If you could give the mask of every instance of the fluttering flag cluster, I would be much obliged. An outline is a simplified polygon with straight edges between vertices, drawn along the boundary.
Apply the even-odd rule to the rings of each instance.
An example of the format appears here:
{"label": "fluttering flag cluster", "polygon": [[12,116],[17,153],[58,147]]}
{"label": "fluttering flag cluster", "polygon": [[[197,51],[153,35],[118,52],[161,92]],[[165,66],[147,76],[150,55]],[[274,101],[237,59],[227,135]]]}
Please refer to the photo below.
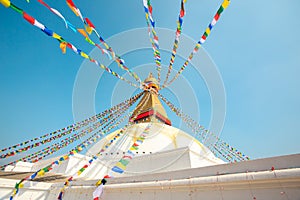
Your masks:
{"label": "fluttering flag cluster", "polygon": [[[152,123],[149,123],[144,130],[140,135],[134,142],[127,152],[124,155],[116,164],[112,169],[112,173],[113,172],[121,174],[123,173],[130,161],[134,156],[135,155],[134,151],[138,150],[139,147],[143,142],[146,138],[149,132],[152,125]],[[98,200],[101,195],[103,191],[103,186],[106,182],[106,178],[110,178],[110,176],[108,175],[106,175],[96,183],[97,188],[96,189],[93,193],[93,196],[94,200]],[[105,150],[101,150],[102,152]]]}
{"label": "fluttering flag cluster", "polygon": [[70,177],[65,181],[64,185],[61,189],[59,194],[58,197],[59,200],[62,200],[64,193],[66,189],[75,178],[79,176],[90,166],[91,166],[94,160],[98,159],[98,156],[102,153],[113,144],[116,140],[122,136],[127,127],[126,125],[125,127],[118,132],[110,141],[108,141],[100,151],[88,161],[88,163],[81,167],[74,175]]}
{"label": "fluttering flag cluster", "polygon": [[[68,159],[75,154],[81,151],[85,148],[98,141],[99,139],[104,137],[111,130],[116,127],[131,115],[131,113],[120,118],[131,105],[132,105],[141,97],[142,93],[139,93],[131,98],[103,112],[104,113],[110,113],[109,117],[110,116],[114,116],[109,120],[103,120],[108,123],[104,126],[88,138],[78,145],[71,151],[67,154],[61,157],[46,167],[41,169],[29,176],[21,180],[20,182],[16,183],[16,185],[12,195],[11,195],[10,199],[12,199],[18,194],[20,187],[25,181],[32,180],[38,176],[43,176],[50,171],[55,167],[59,165],[64,161]],[[91,163],[100,155],[96,154],[98,155],[92,157],[94,158],[89,161],[89,164],[84,165],[77,174],[78,176],[87,168],[91,165]],[[110,141],[104,148],[108,148],[114,141]],[[118,133],[115,137],[116,139],[122,135],[123,133]],[[69,183],[74,179],[70,177],[66,182]],[[96,128],[90,128],[88,129],[92,132],[96,130]],[[62,190],[61,198],[66,187]],[[105,150],[100,150],[99,154],[103,152]],[[115,112],[112,111],[117,108]],[[97,127],[99,124],[97,121]]]}
{"label": "fluttering flag cluster", "polygon": [[[125,133],[128,125],[126,125],[122,130],[113,137],[108,143],[104,145],[104,147],[95,155],[93,157],[89,162],[90,163],[86,164],[80,168],[78,172],[74,175],[70,177],[66,180],[64,185],[61,189],[59,194],[58,197],[59,200],[62,200],[64,194],[66,189],[74,179],[76,177],[80,176],[82,172],[86,170],[92,164],[94,160],[98,159],[99,155],[100,155],[106,151],[113,143]],[[142,133],[136,140],[132,146],[125,154],[120,161],[116,164],[116,166],[112,168],[112,171],[117,168],[114,168],[120,165],[118,163],[122,163],[122,166],[127,165],[134,155],[133,149],[134,150],[138,150],[138,146],[142,144],[146,137],[149,132],[150,128],[152,124],[149,124]],[[107,175],[104,178],[97,181],[96,186],[98,186],[94,193],[94,194],[97,193],[98,194],[97,190],[99,190],[99,185],[103,184],[103,180],[111,176]],[[131,106],[141,95],[141,92],[140,94],[136,95],[137,99],[135,99],[128,104],[127,108]],[[144,106],[142,106],[137,112],[137,113],[133,118],[135,119],[142,110],[143,110]],[[105,133],[111,129],[109,129],[105,132],[104,130],[104,134]],[[127,115],[131,117],[131,113]],[[120,116],[116,116],[117,119]],[[126,164],[124,163],[127,162]],[[124,166],[123,169],[124,171]]]}
{"label": "fluttering flag cluster", "polygon": [[[13,193],[10,198],[11,200],[18,194],[20,187],[25,181],[32,180],[38,176],[43,176],[54,168],[61,164],[63,162],[67,160],[72,156],[80,152],[85,148],[90,145],[96,142],[97,142],[97,138],[102,138],[107,133],[114,128],[124,121],[129,116],[126,116],[126,115],[122,118],[116,123],[114,125],[115,120],[120,118],[120,114],[116,116],[115,115],[115,119],[109,122],[106,126],[111,125],[105,130],[103,129],[107,127],[105,127],[101,130],[94,134],[89,138],[84,141],[80,144],[78,145],[66,155],[62,156],[57,160],[53,162],[49,165],[41,169],[40,169],[31,175],[26,177],[17,183],[13,192]],[[87,168],[85,165],[83,168]]]}
{"label": "fluttering flag cluster", "polygon": [[47,8],[53,13],[59,17],[64,21],[66,28],[69,28],[75,32],[76,32],[76,29],[74,25],[73,25],[67,20],[66,19],[57,9],[51,7],[42,0],[38,0],[39,3],[43,5]]}
{"label": "fluttering flag cluster", "polygon": [[[135,140],[133,144],[120,160],[116,164],[113,168],[112,167],[111,173],[114,172],[119,173],[123,173],[130,161],[134,156],[134,150],[138,150],[138,147],[142,144],[149,132],[152,125],[151,122],[144,130],[140,136]],[[103,191],[103,186],[106,182],[106,178],[109,178],[113,175],[106,175],[101,179],[99,179],[96,183],[97,188],[96,189],[93,193],[94,200],[98,200],[101,195]],[[135,120],[144,108],[145,104],[141,106],[135,115],[135,116],[132,117],[133,121],[132,122]],[[102,149],[99,153],[104,152]],[[124,127],[127,128],[127,127],[128,126]]]}
{"label": "fluttering flag cluster", "polygon": [[[153,51],[154,53],[154,57],[157,69],[158,75],[158,82],[160,82],[161,64],[161,60],[159,46],[159,40],[157,34],[155,30],[155,22],[152,15],[153,8],[152,7],[150,0],[143,0],[144,9],[145,13],[146,21],[147,22],[149,38],[152,45]],[[151,35],[152,32],[152,37]]]}
{"label": "fluttering flag cluster", "polygon": [[[86,41],[92,45],[93,45],[100,49],[103,54],[105,53],[108,57],[110,60],[111,58],[110,54],[99,45],[92,41],[88,36],[84,29],[79,29],[77,28],[68,21],[65,18],[60,12],[53,8],[52,8],[47,4],[43,1],[42,0],[38,0],[39,2],[47,8],[53,13],[58,16],[65,21],[66,28],[70,28],[71,30],[75,32],[79,32],[84,37]],[[66,3],[69,5],[70,5],[70,3]],[[62,52],[65,53],[65,51]],[[91,25],[91,22],[90,23]]]}
{"label": "fluttering flag cluster", "polygon": [[126,168],[126,167],[130,161],[134,157],[135,153],[132,151],[136,151],[140,148],[139,147],[144,141],[148,134],[151,127],[152,123],[149,123],[144,130],[132,145],[122,158],[117,163],[111,170],[117,173],[123,173]]}
{"label": "fluttering flag cluster", "polygon": [[179,41],[182,30],[183,19],[185,15],[185,9],[184,7],[187,0],[181,0],[181,7],[177,23],[177,28],[175,34],[175,38],[172,51],[171,57],[166,78],[163,84],[163,86],[164,88],[168,80],[170,74],[172,70],[176,55],[178,46],[179,45]]}
{"label": "fluttering flag cluster", "polygon": [[[1,166],[0,168],[3,169],[7,166],[14,164],[19,161],[23,161],[36,162],[42,159],[71,144],[87,134],[88,134],[99,128],[101,126],[113,119],[121,113],[128,109],[132,105],[142,96],[142,92],[115,106],[89,118],[80,122],[73,124],[69,126],[50,133],[51,134],[46,134],[38,138],[34,138],[21,143],[20,144],[28,143],[31,141],[35,141],[39,139],[43,139],[50,135],[50,136],[62,131],[65,131],[62,133],[69,133],[71,130],[74,131],[89,125],[89,126],[85,128],[78,133],[76,133],[70,137],[60,141],[57,143],[49,146],[41,150],[14,161]],[[34,144],[39,144],[41,145],[36,145],[33,147],[42,146],[42,142]],[[16,147],[21,145],[16,145],[4,149],[11,149],[12,147]],[[62,138],[60,137],[54,139]]]}
{"label": "fluttering flag cluster", "polygon": [[197,123],[197,122],[174,106],[174,105],[163,96],[161,94],[157,94],[175,114],[182,119],[189,128],[195,133],[195,137],[204,144],[217,156],[219,155],[229,162],[235,162],[239,161],[250,160],[250,158],[236,149],[230,146],[216,135],[202,126]]}
{"label": "fluttering flag cluster", "polygon": [[[81,20],[84,25],[86,31],[90,34],[93,32],[94,32],[102,44],[106,49],[106,50],[101,48],[99,45],[96,45],[97,47],[101,49],[101,51],[105,53],[111,58],[112,55],[112,57],[115,62],[117,62],[118,66],[122,69],[128,72],[130,76],[131,76],[140,84],[141,84],[141,80],[137,74],[127,67],[126,68],[125,63],[123,59],[115,53],[113,49],[109,46],[102,36],[97,32],[96,28],[89,18],[83,17],[83,16],[79,9],[72,0],[66,0],[67,4],[72,11],[73,11],[76,16],[80,17]],[[91,41],[88,36],[83,33],[85,31],[82,29],[80,29],[80,31],[85,37],[87,41]]]}
{"label": "fluttering flag cluster", "polygon": [[73,150],[70,151],[69,154],[62,156],[57,160],[53,162],[49,165],[41,169],[40,169],[34,173],[28,176],[21,180],[17,183],[16,184],[12,194],[10,197],[10,200],[11,200],[19,193],[19,189],[23,187],[25,181],[32,180],[38,176],[43,176],[54,168],[70,158],[70,156],[72,156],[83,150],[83,148],[82,147],[78,147]]}
{"label": "fluttering flag cluster", "polygon": [[[0,2],[6,7],[8,7],[12,9],[23,16],[24,19],[32,25],[38,28],[42,31],[47,35],[55,39],[59,42],[62,52],[65,53],[67,48],[71,49],[73,52],[82,57],[86,59],[100,67],[102,69],[103,69],[110,74],[116,77],[134,87],[139,88],[142,86],[138,85],[137,85],[126,79],[106,66],[100,63],[96,60],[91,57],[83,51],[79,49],[69,42],[68,42],[59,35],[47,27],[31,16],[29,15],[24,11],[13,4],[8,0],[1,0]],[[89,41],[89,42],[93,42],[87,38],[85,39]],[[79,9],[78,8],[78,13],[80,13]],[[67,0],[70,1],[72,0]]]}
{"label": "fluttering flag cluster", "polygon": [[[37,177],[43,176],[74,155],[93,144],[105,136],[125,120],[131,114],[123,116],[126,111],[142,96],[142,92],[129,99],[115,106],[89,118],[53,132],[49,133],[43,135],[0,150],[0,159],[6,159],[28,151],[34,148],[44,146],[50,142],[49,146],[42,149],[36,152],[11,162],[0,167],[2,169],[9,165],[14,164],[19,161],[31,162],[33,163],[41,160],[65,147],[68,147],[76,141],[84,137],[88,138],[74,147],[69,152],[47,166],[24,178],[16,184],[13,193],[10,198],[12,200],[18,193],[20,188],[24,187],[24,183]],[[65,27],[77,33],[81,34],[88,43],[96,47],[117,63],[119,68],[126,71],[137,81],[139,86],[126,79],[91,57],[83,51],[79,49],[72,44],[18,7],[11,3],[10,0],[0,0],[0,2],[4,7],[12,9],[18,13],[29,23],[39,29],[47,35],[55,39],[59,42],[59,46],[63,53],[66,53],[67,48],[71,49],[76,54],[88,60],[107,72],[112,75],[136,88],[142,88],[143,84],[139,76],[125,65],[125,61],[119,56],[113,50],[99,33],[90,19],[84,16],[72,0],[65,0],[68,6],[76,16],[80,18],[83,24],[84,28],[78,28],[73,25],[56,9],[50,6],[42,0],[37,1],[54,14],[64,21]],[[160,94],[157,95],[169,106],[171,110],[187,124],[195,134],[195,138],[207,145],[210,150],[216,155],[230,162],[249,160],[249,157],[243,154],[235,148],[226,143],[213,133],[206,129],[197,122],[177,108],[173,104]],[[224,0],[219,9],[183,65],[174,77],[168,82],[173,66],[182,31],[183,19],[185,15],[185,4],[187,0],[181,0],[180,8],[173,46],[172,53],[166,78],[163,84],[162,88],[167,87],[174,82],[188,65],[201,46],[204,44],[212,29],[219,19],[223,11],[228,7],[230,0]],[[153,18],[153,9],[150,0],[143,0],[143,4],[148,30],[149,39],[151,43],[158,74],[158,81],[160,84],[161,74],[161,60],[158,35],[155,30],[155,22]],[[136,138],[131,146],[117,163],[111,168],[111,173],[124,173],[129,163],[133,159],[135,152],[143,143],[149,133],[152,124],[150,122],[141,134]],[[99,152],[95,155],[74,174],[66,180],[58,195],[58,199],[62,200],[65,191],[72,181],[81,175],[103,152],[107,151],[109,147],[124,135],[126,134],[127,125],[102,147]],[[93,194],[94,200],[98,200],[103,192],[103,186],[106,182],[106,178],[110,178],[110,176],[106,175],[96,183],[97,188]],[[99,44],[95,43],[90,37],[93,32],[101,42]],[[134,118],[135,118],[142,109],[141,107]]]}
{"label": "fluttering flag cluster", "polygon": [[208,26],[198,42],[197,43],[193,50],[190,54],[188,58],[184,63],[180,69],[170,82],[166,84],[164,84],[163,88],[173,83],[183,71],[188,65],[192,59],[194,55],[195,54],[196,54],[201,46],[202,45],[203,45],[209,35],[210,35],[211,31],[216,24],[220,17],[223,11],[227,8],[230,3],[230,0],[224,0],[223,2],[217,11],[217,12],[214,16],[212,21],[211,22]]}

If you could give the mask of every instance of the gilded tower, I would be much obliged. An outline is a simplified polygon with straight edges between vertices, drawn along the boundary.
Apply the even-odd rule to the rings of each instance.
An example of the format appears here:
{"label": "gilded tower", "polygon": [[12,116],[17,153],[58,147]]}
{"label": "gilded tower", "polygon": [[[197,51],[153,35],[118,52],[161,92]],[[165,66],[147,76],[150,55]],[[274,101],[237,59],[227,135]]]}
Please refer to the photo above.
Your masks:
{"label": "gilded tower", "polygon": [[159,99],[157,94],[159,89],[159,83],[153,76],[151,72],[148,77],[144,81],[144,93],[139,103],[136,107],[130,119],[131,122],[138,123],[152,122],[163,123],[169,125],[171,125],[171,121],[169,120],[165,110],[162,105]]}

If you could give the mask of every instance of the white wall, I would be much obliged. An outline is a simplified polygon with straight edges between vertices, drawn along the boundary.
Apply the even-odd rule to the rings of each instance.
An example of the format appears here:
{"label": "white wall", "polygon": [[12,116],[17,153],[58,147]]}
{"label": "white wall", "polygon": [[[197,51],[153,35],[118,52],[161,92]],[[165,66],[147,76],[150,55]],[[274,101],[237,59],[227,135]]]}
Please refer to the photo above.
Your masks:
{"label": "white wall", "polygon": [[[222,199],[229,200],[253,200],[255,196],[256,200],[281,200],[285,199],[294,200],[300,200],[300,154],[292,155],[248,161],[237,163],[232,163],[207,167],[189,169],[135,176],[122,177],[110,179],[104,189],[104,195],[103,199],[107,200],[118,199],[126,200],[133,199],[168,199],[184,199],[194,200],[198,199],[213,200],[218,200]],[[26,182],[24,188],[20,189],[20,195],[15,199],[50,200],[56,200],[63,183],[52,184],[48,183]],[[96,180],[84,181],[77,180],[72,182],[71,186],[66,191],[64,200],[92,199],[92,192],[96,188],[94,184],[98,178]],[[8,199],[14,187],[16,180],[0,179],[0,199]],[[276,170],[271,170],[272,166]]]}
{"label": "white wall", "polygon": [[[52,184],[48,183],[38,182],[25,182],[24,186],[25,187],[20,189],[19,194],[13,199],[18,200],[44,200],[48,199],[48,196],[50,192],[50,188]],[[12,193],[15,185],[19,180],[6,179],[0,178],[0,199],[3,200],[8,200]]]}

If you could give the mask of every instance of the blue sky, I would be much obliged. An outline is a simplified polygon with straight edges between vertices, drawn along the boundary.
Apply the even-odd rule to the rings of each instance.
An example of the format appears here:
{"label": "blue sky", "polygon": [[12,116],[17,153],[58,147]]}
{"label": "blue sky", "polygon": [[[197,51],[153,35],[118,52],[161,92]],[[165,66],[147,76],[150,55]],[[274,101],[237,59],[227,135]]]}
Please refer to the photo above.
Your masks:
{"label": "blue sky", "polygon": [[[296,0],[276,1],[268,0],[264,1],[254,0],[250,2],[240,1],[232,1],[206,42],[204,48],[216,65],[224,83],[226,95],[226,116],[221,138],[252,158],[258,158],[296,153],[300,152],[299,144],[300,136],[298,129],[300,116],[300,81],[299,77],[300,51],[300,23],[297,15],[300,2]],[[1,21],[0,25],[1,41],[0,88],[1,92],[0,105],[0,132],[1,136],[0,147],[5,147],[42,134],[64,127],[74,122],[73,109],[73,89],[83,59],[68,50],[66,54],[62,54],[57,42],[23,20],[21,16],[13,11],[0,6],[0,13]],[[113,1],[74,1],[85,16],[91,19],[105,39],[128,30],[146,27],[142,1],[138,0],[127,1],[115,0]],[[183,33],[195,41],[199,39],[222,1],[218,0],[204,1],[189,0],[186,5],[186,15],[183,26]],[[11,1],[56,32],[86,52],[91,52],[94,48],[83,40],[81,36],[65,29],[63,22],[36,1],[32,0],[29,4],[25,1]],[[154,18],[158,27],[171,29],[175,31],[180,1],[168,0],[161,1],[153,0]],[[187,68],[184,74],[185,78],[190,79],[192,88],[195,92],[201,108],[200,124],[208,126],[211,115],[211,104],[209,94],[203,80],[199,77],[195,77],[192,68]],[[100,81],[95,94],[95,111],[99,112],[109,107],[112,101],[111,91],[117,82],[116,78],[105,74]],[[151,51],[144,50],[129,53],[124,56],[128,67],[140,64],[152,62]],[[48,4],[57,9],[76,26],[81,27],[80,19],[74,16],[64,1],[53,1],[47,0]],[[163,95],[168,96],[176,104],[185,95],[171,94],[167,91],[162,91]],[[165,51],[162,55],[162,61],[164,65],[168,65],[170,55]],[[179,120],[166,108],[175,126],[179,126]],[[120,46],[116,45],[112,48],[117,52],[121,45],[127,45],[125,40]],[[179,69],[182,64],[180,58],[174,68]],[[114,64],[110,66],[118,72],[122,73]]]}

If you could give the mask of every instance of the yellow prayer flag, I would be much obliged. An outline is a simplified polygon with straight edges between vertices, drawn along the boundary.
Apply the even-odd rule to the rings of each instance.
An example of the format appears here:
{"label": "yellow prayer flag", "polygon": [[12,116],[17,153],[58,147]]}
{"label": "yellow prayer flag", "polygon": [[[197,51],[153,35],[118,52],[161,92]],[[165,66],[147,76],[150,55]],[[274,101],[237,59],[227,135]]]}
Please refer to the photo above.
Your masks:
{"label": "yellow prayer flag", "polygon": [[225,10],[227,8],[230,3],[230,0],[224,0],[222,4],[222,6]]}
{"label": "yellow prayer flag", "polygon": [[106,49],[109,49],[109,46],[105,43],[102,44],[104,45]]}
{"label": "yellow prayer flag", "polygon": [[100,67],[103,69],[105,69],[105,66],[101,64]]}
{"label": "yellow prayer flag", "polygon": [[102,179],[101,179],[96,182],[96,186],[98,186],[102,184]]}
{"label": "yellow prayer flag", "polygon": [[91,34],[93,30],[90,26],[85,26],[85,30],[89,33],[87,34]]}
{"label": "yellow prayer flag", "polygon": [[88,37],[88,36],[84,30],[85,29],[78,29],[76,30],[84,36],[84,37]]}
{"label": "yellow prayer flag", "polygon": [[122,163],[119,162],[115,165],[118,167],[123,170],[127,169],[125,168],[127,167],[122,164]]}
{"label": "yellow prayer flag", "polygon": [[62,37],[54,32],[52,36],[53,38],[58,39],[60,40],[61,38]]}
{"label": "yellow prayer flag", "polygon": [[76,8],[75,8],[67,2],[67,4],[72,11],[73,11],[76,16],[80,16],[79,15],[77,11]]}
{"label": "yellow prayer flag", "polygon": [[43,176],[45,174],[44,170],[40,170],[42,171],[39,171],[37,175],[39,176]]}
{"label": "yellow prayer flag", "polygon": [[82,52],[81,51],[81,56],[88,59],[89,57],[86,53]]}
{"label": "yellow prayer flag", "polygon": [[60,49],[61,47],[62,53],[66,54],[64,53],[66,53],[66,48],[67,44],[65,42],[61,42],[60,45]]}
{"label": "yellow prayer flag", "polygon": [[0,0],[0,2],[3,6],[7,8],[10,7],[11,2],[8,0]]}
{"label": "yellow prayer flag", "polygon": [[207,27],[205,33],[206,31],[207,35],[209,35],[211,30],[209,29],[211,28]]}

